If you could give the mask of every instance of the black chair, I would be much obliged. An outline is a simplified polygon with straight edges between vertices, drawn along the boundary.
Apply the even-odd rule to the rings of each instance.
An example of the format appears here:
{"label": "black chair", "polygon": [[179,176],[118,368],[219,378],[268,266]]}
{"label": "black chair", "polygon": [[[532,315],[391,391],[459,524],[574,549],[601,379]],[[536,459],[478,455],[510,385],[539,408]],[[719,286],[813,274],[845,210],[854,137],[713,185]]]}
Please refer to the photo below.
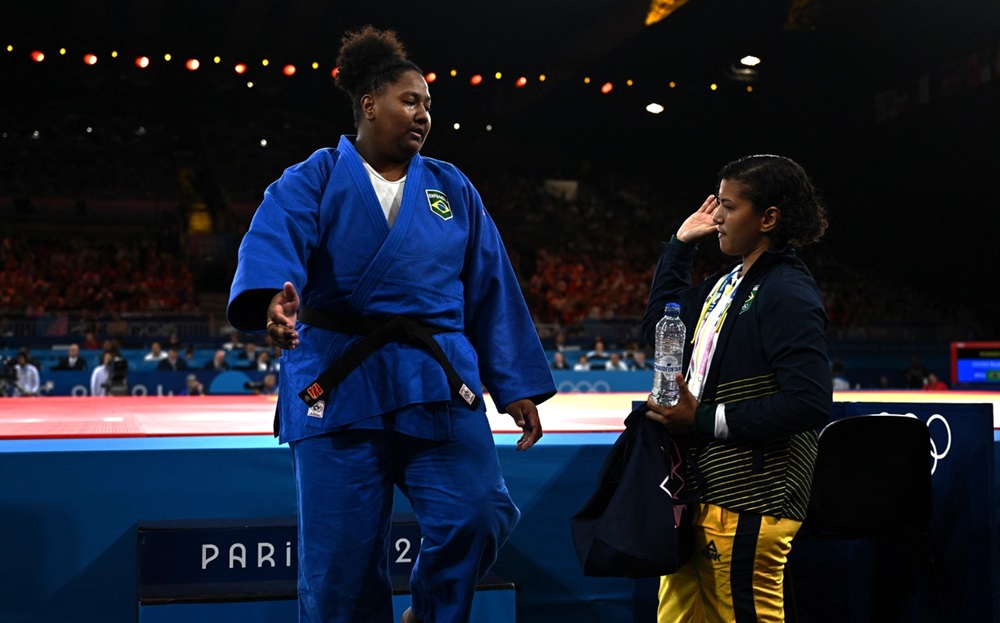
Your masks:
{"label": "black chair", "polygon": [[[845,621],[844,614],[826,600],[809,615],[800,617],[798,599],[806,587],[793,587],[795,549],[808,550],[811,541],[871,540],[874,546],[873,569],[851,568],[857,579],[871,577],[871,601],[868,605],[870,621],[908,621],[906,610],[912,608],[913,588],[928,577],[934,589],[937,585],[930,536],[932,509],[931,469],[931,443],[927,425],[912,415],[883,414],[847,417],[831,422],[821,432],[807,517],[794,542],[786,574],[787,620],[808,623],[819,621]],[[931,595],[940,614],[939,591],[933,590]],[[838,543],[836,551],[845,551],[845,543]],[[827,578],[831,586],[837,584],[834,578]]]}

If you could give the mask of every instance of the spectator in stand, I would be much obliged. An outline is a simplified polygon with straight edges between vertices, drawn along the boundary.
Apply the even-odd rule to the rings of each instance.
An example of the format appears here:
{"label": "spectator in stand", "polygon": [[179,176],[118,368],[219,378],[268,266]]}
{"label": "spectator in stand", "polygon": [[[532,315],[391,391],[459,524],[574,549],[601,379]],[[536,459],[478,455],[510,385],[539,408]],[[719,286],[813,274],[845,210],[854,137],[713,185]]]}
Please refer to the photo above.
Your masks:
{"label": "spectator in stand", "polygon": [[848,390],[851,388],[849,380],[846,373],[846,369],[843,363],[839,360],[835,360],[832,365],[832,382],[833,390],[837,391]]}
{"label": "spectator in stand", "polygon": [[588,371],[592,368],[586,354],[581,354],[578,358],[577,362],[572,369],[575,371]]}
{"label": "spectator in stand", "polygon": [[553,360],[551,367],[554,370],[569,370],[570,368],[568,364],[565,359],[563,352],[558,352],[558,351],[554,353]]}
{"label": "spectator in stand", "polygon": [[34,396],[38,394],[40,386],[40,377],[38,368],[29,361],[29,356],[26,349],[18,351],[15,357],[15,364],[16,378],[13,392],[13,396]]}
{"label": "spectator in stand", "polygon": [[238,358],[242,364],[239,367],[250,369],[256,369],[257,365],[257,360],[259,356],[257,349],[257,343],[250,341],[245,344],[243,351],[239,353]]}
{"label": "spectator in stand", "polygon": [[176,347],[179,352],[183,345],[179,338],[178,334],[176,332],[171,334],[168,338],[166,342],[166,346],[168,350],[172,347]]}
{"label": "spectator in stand", "polygon": [[80,346],[74,343],[69,346],[66,357],[60,357],[58,364],[52,369],[57,370],[75,370],[82,371],[87,369],[87,363],[80,355]]}
{"label": "spectator in stand", "polygon": [[278,376],[274,373],[267,373],[262,380],[263,385],[261,390],[261,394],[266,395],[273,395],[278,393]]}
{"label": "spectator in stand", "polygon": [[934,372],[929,372],[927,378],[927,382],[924,388],[925,390],[936,391],[943,391],[949,389],[947,384],[941,380],[939,378]]}
{"label": "spectator in stand", "polygon": [[622,359],[619,353],[615,352],[611,352],[607,361],[605,364],[605,370],[612,371],[627,371],[628,367]]}
{"label": "spectator in stand", "polygon": [[93,332],[87,332],[85,335],[82,346],[83,350],[93,350],[100,349],[102,345]]}
{"label": "spectator in stand", "polygon": [[111,363],[114,357],[114,353],[110,351],[103,351],[102,356],[101,363],[93,369],[91,380],[91,396],[108,396],[108,387],[111,377]]}
{"label": "spectator in stand", "polygon": [[910,366],[902,371],[904,379],[904,387],[908,389],[921,389],[925,386],[927,375],[926,368],[920,362],[918,357],[915,354],[910,357]]}
{"label": "spectator in stand", "polygon": [[260,372],[275,372],[274,364],[268,351],[262,351],[258,354],[255,366],[256,370]]}
{"label": "spectator in stand", "polygon": [[150,346],[150,351],[146,353],[143,359],[147,362],[159,362],[167,358],[167,353],[162,350],[162,345],[157,341],[153,341]]}
{"label": "spectator in stand", "polygon": [[637,350],[633,352],[631,368],[633,370],[652,370],[653,366],[646,358],[645,352],[641,350]]}
{"label": "spectator in stand", "polygon": [[625,345],[621,352],[623,357],[627,364],[631,366],[631,363],[634,357],[635,352],[641,350],[638,341],[632,340]]}
{"label": "spectator in stand", "polygon": [[229,340],[221,347],[228,351],[239,352],[244,350],[244,344],[240,340],[240,334],[234,330],[229,333]]}
{"label": "spectator in stand", "polygon": [[185,396],[203,396],[207,394],[204,387],[195,374],[188,374],[185,380],[185,389],[181,391],[180,395]]}
{"label": "spectator in stand", "polygon": [[267,373],[262,379],[259,385],[254,385],[253,390],[253,394],[258,395],[272,395],[277,394],[278,390],[277,375],[274,373]]}
{"label": "spectator in stand", "polygon": [[564,331],[558,331],[554,337],[554,341],[555,349],[560,352],[567,350],[566,339],[566,335]]}
{"label": "spectator in stand", "polygon": [[228,370],[230,366],[226,359],[227,355],[227,351],[221,348],[215,352],[213,359],[206,363],[204,367],[206,369],[220,371]]}
{"label": "spectator in stand", "polygon": [[596,336],[594,342],[594,348],[586,354],[591,370],[604,370],[609,359],[610,354],[605,348],[604,342],[600,336]]}
{"label": "spectator in stand", "polygon": [[184,359],[180,357],[179,351],[176,346],[171,346],[168,351],[167,357],[159,362],[156,370],[167,371],[187,370],[189,368],[188,364]]}
{"label": "spectator in stand", "polygon": [[605,348],[604,342],[600,336],[594,338],[594,348],[586,354],[588,360],[592,360],[597,359],[604,360],[608,359],[608,354]]}

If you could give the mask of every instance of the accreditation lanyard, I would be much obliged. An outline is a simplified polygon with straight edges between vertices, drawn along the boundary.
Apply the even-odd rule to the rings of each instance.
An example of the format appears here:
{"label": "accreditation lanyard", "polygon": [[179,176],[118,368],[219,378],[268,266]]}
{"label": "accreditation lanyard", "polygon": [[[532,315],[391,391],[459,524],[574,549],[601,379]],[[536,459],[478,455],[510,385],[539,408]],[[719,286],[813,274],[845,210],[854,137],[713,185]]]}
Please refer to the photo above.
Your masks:
{"label": "accreditation lanyard", "polygon": [[700,400],[704,383],[716,345],[716,335],[720,330],[741,279],[739,275],[742,265],[738,265],[725,277],[720,279],[714,290],[706,299],[692,338],[693,347],[692,356],[687,374],[689,389]]}

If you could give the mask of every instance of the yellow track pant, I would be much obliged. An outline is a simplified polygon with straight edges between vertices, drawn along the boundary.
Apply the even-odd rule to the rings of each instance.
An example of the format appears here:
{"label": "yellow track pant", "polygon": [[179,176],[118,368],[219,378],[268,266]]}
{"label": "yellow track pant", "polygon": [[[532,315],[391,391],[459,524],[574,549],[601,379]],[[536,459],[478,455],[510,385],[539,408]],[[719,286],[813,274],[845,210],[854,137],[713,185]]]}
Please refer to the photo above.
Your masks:
{"label": "yellow track pant", "polygon": [[661,578],[659,593],[658,623],[721,623],[784,622],[783,585],[784,568],[793,538],[801,525],[799,521],[752,513],[731,511],[711,504],[699,503],[692,517],[695,536],[695,552],[691,559],[675,573]]}

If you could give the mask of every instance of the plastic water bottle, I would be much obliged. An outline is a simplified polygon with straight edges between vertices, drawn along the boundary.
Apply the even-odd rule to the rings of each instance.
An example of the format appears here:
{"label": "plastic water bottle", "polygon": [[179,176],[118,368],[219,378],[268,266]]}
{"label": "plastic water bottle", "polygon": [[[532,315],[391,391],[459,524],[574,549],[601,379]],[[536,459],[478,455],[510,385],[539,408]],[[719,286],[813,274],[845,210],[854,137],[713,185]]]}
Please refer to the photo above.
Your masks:
{"label": "plastic water bottle", "polygon": [[653,401],[657,404],[665,406],[673,406],[679,401],[679,391],[675,376],[681,371],[686,337],[686,328],[679,316],[681,307],[676,303],[669,303],[665,306],[664,315],[658,323],[655,332],[655,344],[654,377],[652,392]]}

